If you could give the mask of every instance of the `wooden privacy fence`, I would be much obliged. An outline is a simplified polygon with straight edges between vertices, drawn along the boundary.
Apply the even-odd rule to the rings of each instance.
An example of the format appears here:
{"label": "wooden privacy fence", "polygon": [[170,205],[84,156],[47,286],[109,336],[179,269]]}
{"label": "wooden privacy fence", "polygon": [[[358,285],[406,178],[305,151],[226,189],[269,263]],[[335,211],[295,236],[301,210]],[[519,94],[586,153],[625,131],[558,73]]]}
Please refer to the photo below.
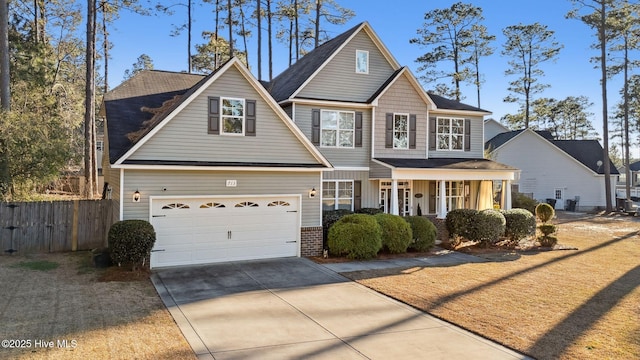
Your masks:
{"label": "wooden privacy fence", "polygon": [[22,254],[85,250],[106,246],[108,230],[115,221],[113,215],[112,200],[74,200],[72,201],[37,202],[0,202],[0,249],[4,254],[11,253]]}

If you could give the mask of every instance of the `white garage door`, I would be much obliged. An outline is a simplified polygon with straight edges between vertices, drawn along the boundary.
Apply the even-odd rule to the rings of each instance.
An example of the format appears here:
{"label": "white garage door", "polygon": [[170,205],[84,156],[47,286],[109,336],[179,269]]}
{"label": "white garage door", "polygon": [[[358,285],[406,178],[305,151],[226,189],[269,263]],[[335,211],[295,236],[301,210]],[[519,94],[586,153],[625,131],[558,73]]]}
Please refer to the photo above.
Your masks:
{"label": "white garage door", "polygon": [[156,231],[156,242],[151,254],[151,267],[159,267],[208,263],[228,261],[297,256],[300,227],[300,196],[244,196],[240,197],[156,197],[151,199],[151,221]]}

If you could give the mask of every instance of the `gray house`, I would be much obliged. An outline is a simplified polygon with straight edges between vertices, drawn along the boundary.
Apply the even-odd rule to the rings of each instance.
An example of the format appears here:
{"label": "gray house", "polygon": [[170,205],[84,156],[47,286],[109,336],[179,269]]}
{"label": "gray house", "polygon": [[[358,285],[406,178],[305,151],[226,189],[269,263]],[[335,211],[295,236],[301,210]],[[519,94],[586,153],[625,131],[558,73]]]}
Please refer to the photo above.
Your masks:
{"label": "gray house", "polygon": [[[208,76],[152,71],[143,72],[106,94],[103,107],[106,117],[104,173],[120,219],[148,219],[158,231],[151,262],[153,267],[272,257],[319,255],[322,249],[322,210],[340,209],[381,208],[388,213],[404,215],[424,214],[443,219],[452,208],[493,208],[492,182],[496,180],[509,190],[518,170],[484,158],[483,117],[490,112],[425,92],[408,68],[400,66],[365,21],[315,49],[270,82],[259,83],[236,58]],[[510,192],[506,191],[501,202],[508,209]]]}

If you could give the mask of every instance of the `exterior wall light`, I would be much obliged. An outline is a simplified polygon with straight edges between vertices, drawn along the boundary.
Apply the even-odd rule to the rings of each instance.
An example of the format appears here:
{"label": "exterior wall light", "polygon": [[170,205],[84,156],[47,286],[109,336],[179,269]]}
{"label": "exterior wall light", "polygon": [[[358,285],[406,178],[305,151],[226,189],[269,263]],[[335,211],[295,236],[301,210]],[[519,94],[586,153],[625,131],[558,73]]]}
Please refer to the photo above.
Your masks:
{"label": "exterior wall light", "polygon": [[132,201],[135,203],[140,202],[141,194],[137,189],[133,194]]}
{"label": "exterior wall light", "polygon": [[315,188],[314,186],[310,191],[309,194],[309,198],[315,198],[315,197],[317,193],[316,189]]}

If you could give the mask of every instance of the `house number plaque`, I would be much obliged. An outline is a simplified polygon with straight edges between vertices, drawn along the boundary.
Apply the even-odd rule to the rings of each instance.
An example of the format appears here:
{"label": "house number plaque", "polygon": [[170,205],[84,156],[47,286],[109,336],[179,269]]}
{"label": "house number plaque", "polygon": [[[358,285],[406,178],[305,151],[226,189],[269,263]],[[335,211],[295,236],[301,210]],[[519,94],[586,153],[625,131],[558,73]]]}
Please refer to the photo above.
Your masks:
{"label": "house number plaque", "polygon": [[226,187],[236,187],[237,185],[237,180],[226,180]]}

